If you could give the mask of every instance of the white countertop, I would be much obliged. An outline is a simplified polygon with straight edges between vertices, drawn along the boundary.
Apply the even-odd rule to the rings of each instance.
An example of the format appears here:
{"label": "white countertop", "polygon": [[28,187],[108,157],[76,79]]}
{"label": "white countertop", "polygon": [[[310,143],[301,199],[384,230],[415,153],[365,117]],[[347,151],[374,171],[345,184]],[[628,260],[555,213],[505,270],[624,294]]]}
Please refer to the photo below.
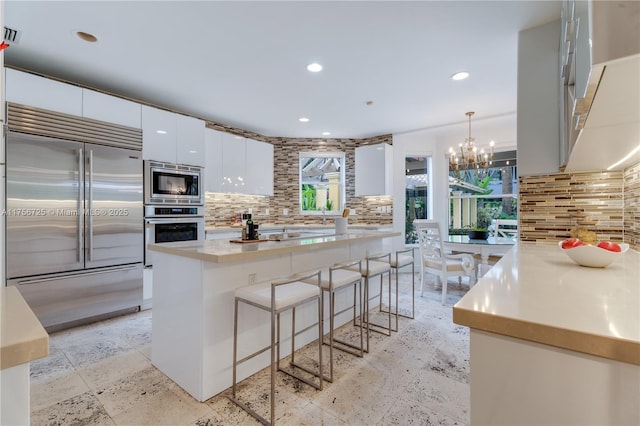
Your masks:
{"label": "white countertop", "polygon": [[367,230],[358,231],[352,230],[346,234],[340,235],[319,235],[306,238],[298,238],[281,241],[258,241],[246,243],[232,243],[227,240],[188,241],[156,244],[148,244],[150,250],[217,263],[229,262],[253,259],[259,257],[288,253],[296,251],[306,251],[343,245],[358,241],[366,241],[384,238],[399,236],[400,232]]}
{"label": "white countertop", "polygon": [[640,253],[629,250],[607,268],[589,268],[576,265],[554,244],[519,243],[494,266],[454,307],[454,322],[474,328],[630,363],[640,365]]}
{"label": "white countertop", "polygon": [[49,351],[49,337],[44,329],[15,286],[0,287],[0,369],[5,369],[29,362],[47,356]]}
{"label": "white countertop", "polygon": [[[259,231],[273,231],[294,230],[317,229],[325,229],[328,231],[335,230],[335,226],[332,218],[331,220],[327,219],[327,223],[323,225],[324,224],[282,224],[264,223],[257,222],[259,226]],[[355,230],[374,230],[391,229],[393,225],[389,224],[385,225],[381,224],[349,224],[348,227]],[[242,227],[241,225],[233,226],[208,226],[205,230],[206,233],[222,233],[236,231],[241,231]]]}

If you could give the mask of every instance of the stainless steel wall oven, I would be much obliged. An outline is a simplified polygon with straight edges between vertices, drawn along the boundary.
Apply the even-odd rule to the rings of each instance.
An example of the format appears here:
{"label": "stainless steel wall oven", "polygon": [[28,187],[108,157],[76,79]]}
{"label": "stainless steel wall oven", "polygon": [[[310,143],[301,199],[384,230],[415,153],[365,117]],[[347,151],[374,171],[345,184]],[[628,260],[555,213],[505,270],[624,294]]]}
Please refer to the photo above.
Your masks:
{"label": "stainless steel wall oven", "polygon": [[147,249],[147,244],[182,241],[193,241],[205,239],[205,231],[204,206],[175,206],[153,205],[145,205],[145,252],[144,261],[145,267],[149,267],[153,265],[153,252]]}

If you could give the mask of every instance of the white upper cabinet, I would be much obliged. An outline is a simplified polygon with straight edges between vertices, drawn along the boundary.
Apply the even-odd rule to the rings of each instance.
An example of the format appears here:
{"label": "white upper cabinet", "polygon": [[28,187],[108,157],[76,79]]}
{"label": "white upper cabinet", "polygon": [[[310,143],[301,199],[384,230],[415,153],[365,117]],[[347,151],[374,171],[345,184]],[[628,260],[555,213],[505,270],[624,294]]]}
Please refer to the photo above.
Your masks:
{"label": "white upper cabinet", "polygon": [[355,196],[384,195],[392,195],[392,148],[389,144],[381,143],[382,144],[371,145],[355,148]]}
{"label": "white upper cabinet", "polygon": [[205,190],[209,192],[232,193],[255,195],[273,195],[273,145],[222,132],[206,129],[206,147]]}
{"label": "white upper cabinet", "polygon": [[273,145],[269,143],[246,139],[246,193],[254,195],[273,195],[274,165]]}
{"label": "white upper cabinet", "polygon": [[176,157],[177,126],[175,113],[143,105],[142,110],[143,150],[143,160],[153,160],[171,163],[176,163]]}
{"label": "white upper cabinet", "polygon": [[222,192],[223,175],[222,138],[224,133],[211,129],[206,128],[205,131],[205,167],[204,171],[205,177],[205,192]]}
{"label": "white upper cabinet", "polygon": [[176,163],[181,164],[205,167],[205,122],[199,119],[187,116],[177,114],[177,130],[176,153]]}
{"label": "white upper cabinet", "polygon": [[200,166],[205,166],[205,126],[204,121],[190,117],[143,105],[142,110],[143,148],[143,160],[153,160],[171,163]]}
{"label": "white upper cabinet", "polygon": [[222,167],[223,181],[220,188],[221,192],[232,193],[246,193],[246,138],[227,133],[223,133],[222,138],[222,155],[223,165]]}
{"label": "white upper cabinet", "polygon": [[141,128],[141,105],[131,101],[91,90],[87,89],[82,89],[82,113],[83,117],[107,122],[135,128]]}
{"label": "white upper cabinet", "polygon": [[31,74],[7,68],[5,71],[5,101],[21,104],[78,116],[82,116],[82,88]]}

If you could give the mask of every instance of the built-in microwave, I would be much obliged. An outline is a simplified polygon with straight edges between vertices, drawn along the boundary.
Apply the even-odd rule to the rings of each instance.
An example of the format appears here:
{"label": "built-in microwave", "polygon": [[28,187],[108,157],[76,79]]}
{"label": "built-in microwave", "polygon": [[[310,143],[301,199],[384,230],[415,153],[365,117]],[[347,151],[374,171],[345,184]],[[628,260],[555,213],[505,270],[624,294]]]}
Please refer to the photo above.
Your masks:
{"label": "built-in microwave", "polygon": [[144,161],[144,176],[145,204],[159,204],[204,205],[204,189],[202,179],[202,168],[197,166],[180,165],[153,161]]}

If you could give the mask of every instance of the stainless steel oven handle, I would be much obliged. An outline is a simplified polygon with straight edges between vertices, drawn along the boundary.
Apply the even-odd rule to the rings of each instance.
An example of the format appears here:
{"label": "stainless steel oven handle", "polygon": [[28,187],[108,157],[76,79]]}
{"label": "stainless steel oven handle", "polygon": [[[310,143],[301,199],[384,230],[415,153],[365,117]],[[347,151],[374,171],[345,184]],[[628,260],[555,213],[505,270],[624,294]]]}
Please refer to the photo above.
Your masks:
{"label": "stainless steel oven handle", "polygon": [[197,217],[185,217],[163,218],[145,218],[145,223],[154,225],[157,224],[164,224],[183,223],[187,223],[202,222],[204,219],[204,217],[199,216]]}

